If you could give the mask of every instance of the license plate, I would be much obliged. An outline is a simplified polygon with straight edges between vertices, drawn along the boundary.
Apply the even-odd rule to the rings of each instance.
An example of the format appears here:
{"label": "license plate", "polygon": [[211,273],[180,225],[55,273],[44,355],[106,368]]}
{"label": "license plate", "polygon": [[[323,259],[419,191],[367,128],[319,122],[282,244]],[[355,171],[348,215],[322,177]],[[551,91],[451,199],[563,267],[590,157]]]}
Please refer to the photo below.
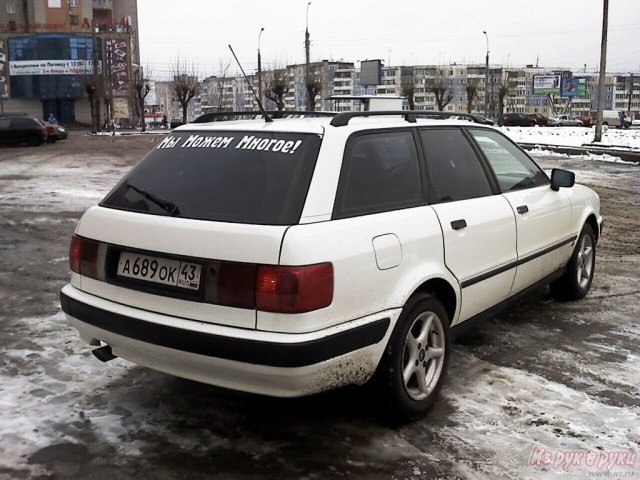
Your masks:
{"label": "license plate", "polygon": [[175,286],[191,290],[198,290],[200,282],[201,270],[201,265],[183,261],[173,260],[142,255],[126,252],[121,252],[119,259],[117,271],[117,276],[132,278],[160,284]]}

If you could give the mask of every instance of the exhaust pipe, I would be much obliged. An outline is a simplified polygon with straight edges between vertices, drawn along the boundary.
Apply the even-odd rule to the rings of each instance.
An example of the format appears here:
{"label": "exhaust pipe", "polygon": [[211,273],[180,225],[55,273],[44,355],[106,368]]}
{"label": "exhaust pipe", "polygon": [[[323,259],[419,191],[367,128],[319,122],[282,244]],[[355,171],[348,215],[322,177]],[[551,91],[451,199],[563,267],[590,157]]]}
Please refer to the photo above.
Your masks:
{"label": "exhaust pipe", "polygon": [[112,346],[106,345],[99,348],[92,350],[92,352],[96,358],[103,362],[107,362],[118,357],[112,353]]}

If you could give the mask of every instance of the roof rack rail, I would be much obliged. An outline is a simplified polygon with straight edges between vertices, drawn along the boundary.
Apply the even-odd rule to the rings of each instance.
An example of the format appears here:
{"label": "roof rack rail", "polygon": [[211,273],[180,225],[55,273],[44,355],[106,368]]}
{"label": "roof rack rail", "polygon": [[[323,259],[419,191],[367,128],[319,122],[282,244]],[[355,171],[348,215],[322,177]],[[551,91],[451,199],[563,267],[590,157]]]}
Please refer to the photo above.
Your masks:
{"label": "roof rack rail", "polygon": [[[195,119],[193,123],[205,123],[219,121],[237,120],[243,118],[249,117],[250,119],[261,118],[265,114],[261,111],[223,111],[204,114]],[[328,112],[322,111],[318,112],[298,111],[265,111],[272,118],[289,118],[312,117],[332,117],[338,114],[336,112]]]}
{"label": "roof rack rail", "polygon": [[404,117],[404,120],[410,123],[416,123],[416,118],[440,118],[463,117],[474,123],[481,123],[473,115],[466,113],[432,111],[422,110],[416,111],[406,110],[400,111],[377,111],[355,112],[342,112],[337,114],[329,124],[336,127],[348,125],[350,119],[358,117],[381,116],[397,116],[399,115]]}

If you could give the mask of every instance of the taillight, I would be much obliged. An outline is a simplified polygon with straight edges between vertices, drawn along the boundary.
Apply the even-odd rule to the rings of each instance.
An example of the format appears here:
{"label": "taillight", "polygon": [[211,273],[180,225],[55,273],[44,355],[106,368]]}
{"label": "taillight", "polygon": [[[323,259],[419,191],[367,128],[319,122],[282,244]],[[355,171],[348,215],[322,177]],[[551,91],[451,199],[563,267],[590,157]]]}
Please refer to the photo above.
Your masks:
{"label": "taillight", "polygon": [[70,269],[74,272],[93,278],[98,278],[98,254],[100,243],[74,234],[71,240],[69,255]]}
{"label": "taillight", "polygon": [[249,264],[230,262],[220,262],[218,277],[217,291],[218,303],[222,305],[253,309],[255,308],[255,291],[257,266],[254,264]]}
{"label": "taillight", "polygon": [[292,267],[288,266],[259,266],[256,283],[256,305],[258,310],[281,313],[301,313],[323,308],[331,304],[333,296],[333,267],[331,263],[324,263],[313,265]]}

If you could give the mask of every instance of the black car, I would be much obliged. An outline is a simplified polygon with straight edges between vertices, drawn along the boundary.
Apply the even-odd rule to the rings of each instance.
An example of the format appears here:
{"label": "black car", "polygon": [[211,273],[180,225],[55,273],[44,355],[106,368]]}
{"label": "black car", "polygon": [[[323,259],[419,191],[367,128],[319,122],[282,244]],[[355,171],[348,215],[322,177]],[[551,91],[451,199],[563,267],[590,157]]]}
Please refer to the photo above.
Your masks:
{"label": "black car", "polygon": [[527,118],[528,117],[534,120],[536,125],[541,126],[547,126],[548,120],[548,118],[541,114],[537,113],[532,113],[534,114],[527,114]]}
{"label": "black car", "polygon": [[475,120],[477,123],[489,125],[494,125],[494,121],[483,116],[478,114],[471,114],[471,115]]}
{"label": "black car", "polygon": [[39,145],[47,140],[48,136],[46,125],[40,120],[34,117],[25,115],[0,116],[0,143],[9,144],[17,144],[26,143],[32,146]]}
{"label": "black car", "polygon": [[533,126],[537,123],[535,120],[522,113],[507,113],[503,115],[503,126]]}
{"label": "black car", "polygon": [[173,118],[175,119],[171,119],[170,124],[170,128],[173,129],[174,129],[184,124],[181,119]]}

